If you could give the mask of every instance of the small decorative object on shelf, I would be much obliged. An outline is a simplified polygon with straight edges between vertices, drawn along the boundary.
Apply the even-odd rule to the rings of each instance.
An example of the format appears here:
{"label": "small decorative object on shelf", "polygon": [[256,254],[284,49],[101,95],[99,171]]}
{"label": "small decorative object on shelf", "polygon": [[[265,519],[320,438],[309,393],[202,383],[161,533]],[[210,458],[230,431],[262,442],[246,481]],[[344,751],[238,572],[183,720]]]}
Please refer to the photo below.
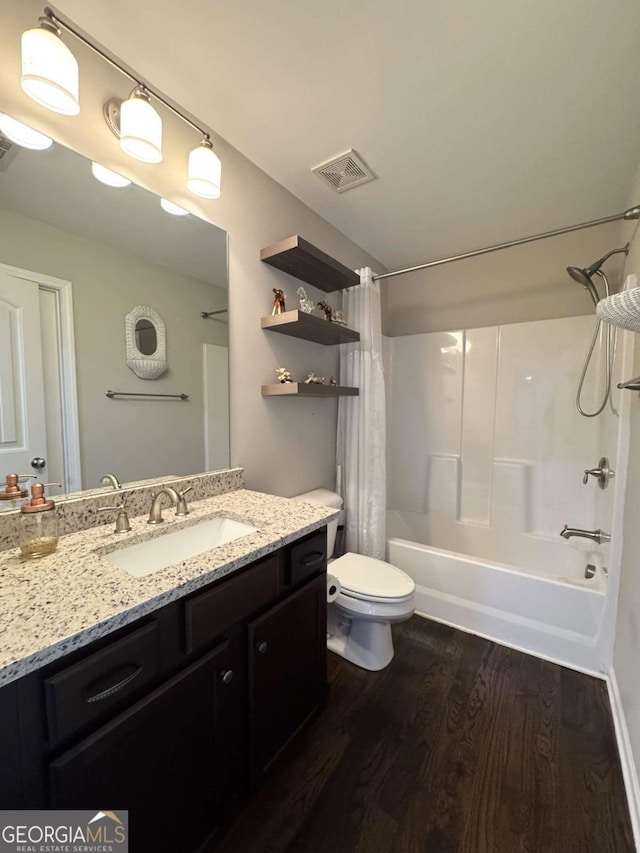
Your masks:
{"label": "small decorative object on shelf", "polygon": [[308,297],[304,288],[305,287],[300,286],[296,292],[300,299],[300,308],[304,313],[309,314],[314,310],[315,304],[313,300]]}
{"label": "small decorative object on shelf", "polygon": [[274,298],[274,303],[272,311],[272,316],[280,314],[286,312],[285,301],[285,296],[283,291],[279,289],[273,288]]}
{"label": "small decorative object on shelf", "polygon": [[332,321],[339,324],[346,325],[347,321],[344,318],[342,309],[338,309],[333,313]]}
{"label": "small decorative object on shelf", "polygon": [[291,374],[286,368],[282,367],[278,367],[276,370],[279,383],[283,384],[292,382]]}
{"label": "small decorative object on shelf", "polygon": [[304,384],[325,384],[325,380],[324,377],[320,377],[316,375],[312,370],[308,375],[307,379],[304,380]]}
{"label": "small decorative object on shelf", "polygon": [[333,310],[327,302],[323,300],[323,301],[317,303],[317,307],[323,310],[324,314],[324,319],[330,322],[332,321],[332,316]]}
{"label": "small decorative object on shelf", "polygon": [[337,381],[335,376],[331,376],[329,382],[329,384],[333,386],[337,386]]}

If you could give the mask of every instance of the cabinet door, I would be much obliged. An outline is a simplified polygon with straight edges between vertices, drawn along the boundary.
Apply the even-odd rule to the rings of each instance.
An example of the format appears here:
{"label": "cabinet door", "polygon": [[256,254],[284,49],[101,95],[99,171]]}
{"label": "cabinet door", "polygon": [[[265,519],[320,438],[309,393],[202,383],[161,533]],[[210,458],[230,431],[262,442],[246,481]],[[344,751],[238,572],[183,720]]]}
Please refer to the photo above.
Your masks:
{"label": "cabinet door", "polygon": [[0,750],[0,809],[21,808],[26,808],[22,779],[20,744],[20,719],[18,703],[18,692],[16,684],[9,684],[0,691],[0,724],[2,731],[2,738]]}
{"label": "cabinet door", "polygon": [[130,849],[139,853],[169,851],[193,852],[213,834],[234,807],[239,794],[242,753],[243,674],[241,670],[241,642],[236,638],[225,642],[50,764],[51,806],[56,808],[106,809],[129,809]]}
{"label": "cabinet door", "polygon": [[322,705],[326,697],[326,576],[323,574],[249,624],[250,761],[252,782],[256,783],[285,745],[312,713]]}

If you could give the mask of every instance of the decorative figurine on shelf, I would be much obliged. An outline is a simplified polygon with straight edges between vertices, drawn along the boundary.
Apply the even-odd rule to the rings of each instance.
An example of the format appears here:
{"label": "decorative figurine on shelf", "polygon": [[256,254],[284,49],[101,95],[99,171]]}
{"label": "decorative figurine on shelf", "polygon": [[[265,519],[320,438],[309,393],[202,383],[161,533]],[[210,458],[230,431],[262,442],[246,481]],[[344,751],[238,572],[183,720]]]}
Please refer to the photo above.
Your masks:
{"label": "decorative figurine on shelf", "polygon": [[290,372],[286,368],[282,367],[278,367],[276,370],[279,384],[284,384],[293,382]]}
{"label": "decorative figurine on shelf", "polygon": [[331,376],[329,382],[330,385],[333,386],[337,386],[337,381],[335,376]]}
{"label": "decorative figurine on shelf", "polygon": [[305,313],[309,314],[315,309],[315,305],[312,299],[308,298],[304,287],[300,286],[296,292],[300,298],[300,309]]}
{"label": "decorative figurine on shelf", "polygon": [[346,325],[347,321],[344,319],[343,310],[339,309],[334,312],[333,316],[332,321],[342,325]]}
{"label": "decorative figurine on shelf", "polygon": [[330,322],[332,321],[332,309],[330,305],[325,301],[317,302],[317,307],[323,310],[324,314],[324,319]]}
{"label": "decorative figurine on shelf", "polygon": [[307,379],[304,380],[304,384],[325,384],[325,380],[324,377],[320,377],[316,375],[312,370],[308,375]]}
{"label": "decorative figurine on shelf", "polygon": [[272,316],[280,314],[286,312],[285,300],[285,296],[283,291],[279,289],[273,288],[273,292],[275,295],[274,299],[274,303],[272,311]]}

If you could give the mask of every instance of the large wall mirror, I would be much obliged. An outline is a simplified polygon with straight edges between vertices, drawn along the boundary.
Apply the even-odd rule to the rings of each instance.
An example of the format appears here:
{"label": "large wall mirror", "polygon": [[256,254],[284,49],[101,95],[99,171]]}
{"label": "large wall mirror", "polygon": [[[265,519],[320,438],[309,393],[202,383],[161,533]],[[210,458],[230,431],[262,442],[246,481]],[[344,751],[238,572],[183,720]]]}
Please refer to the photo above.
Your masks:
{"label": "large wall mirror", "polygon": [[[0,138],[0,220],[0,490],[8,473],[34,474],[42,481],[63,483],[63,493],[98,488],[103,475],[113,471],[123,483],[225,468],[229,463],[227,233],[192,215],[178,216],[165,212],[158,197],[133,184],[121,189],[107,186],[94,179],[89,161],[58,144],[40,153],[20,148]],[[126,366],[125,317],[137,306],[149,306],[164,320],[168,369],[151,382],[138,377]],[[122,392],[109,398],[106,391]]]}

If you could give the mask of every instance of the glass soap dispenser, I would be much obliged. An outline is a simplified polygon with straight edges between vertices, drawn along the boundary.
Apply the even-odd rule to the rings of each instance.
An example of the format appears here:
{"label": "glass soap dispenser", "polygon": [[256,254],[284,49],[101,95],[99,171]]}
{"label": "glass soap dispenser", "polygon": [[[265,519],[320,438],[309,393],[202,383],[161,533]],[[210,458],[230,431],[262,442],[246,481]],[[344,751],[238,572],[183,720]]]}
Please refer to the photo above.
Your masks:
{"label": "glass soap dispenser", "polygon": [[[45,484],[37,482],[31,485],[31,500],[21,506],[19,541],[23,559],[29,559],[42,557],[54,552],[58,543],[58,521],[55,511],[55,502],[44,495]],[[45,485],[60,485],[51,483]]]}

